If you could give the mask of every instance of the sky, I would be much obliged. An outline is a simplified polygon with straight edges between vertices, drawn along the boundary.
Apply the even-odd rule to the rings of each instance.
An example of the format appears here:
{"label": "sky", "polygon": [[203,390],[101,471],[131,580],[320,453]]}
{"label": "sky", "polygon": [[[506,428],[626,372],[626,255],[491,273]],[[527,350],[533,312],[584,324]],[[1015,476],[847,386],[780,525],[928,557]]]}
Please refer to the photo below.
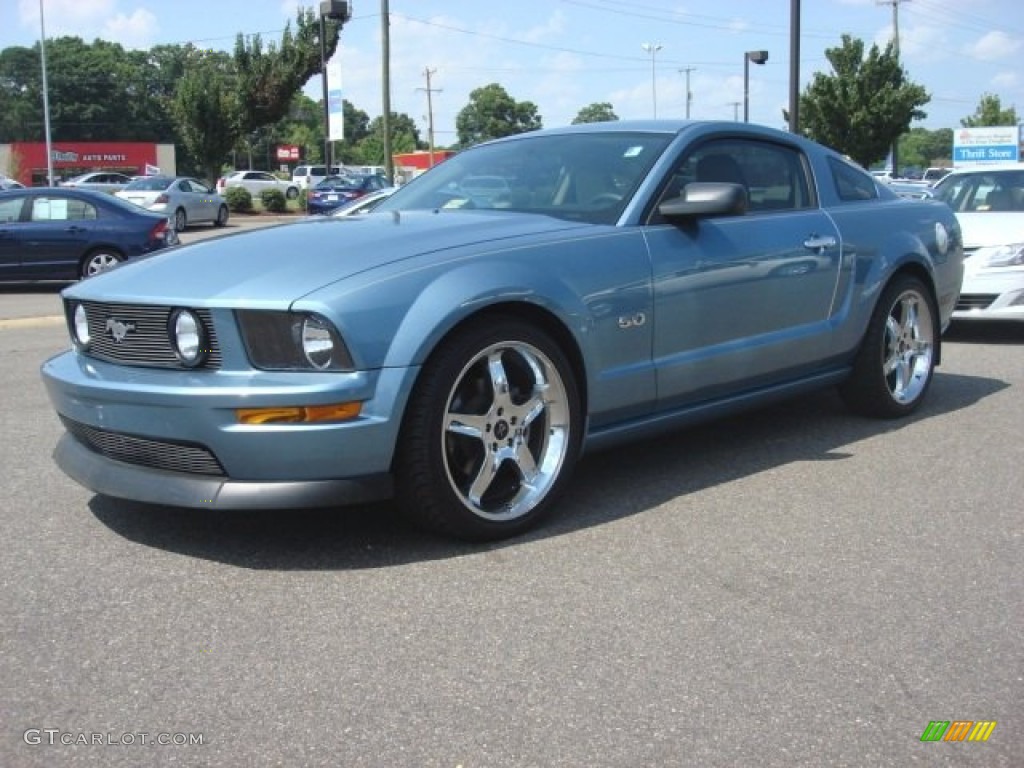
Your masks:
{"label": "sky", "polygon": [[[412,116],[426,141],[428,123],[427,70],[437,146],[456,142],[455,119],[474,89],[498,82],[515,100],[535,103],[545,128],[568,124],[586,105],[607,101],[621,119],[685,117],[687,76],[692,94],[690,116],[696,119],[742,119],[745,52],[766,49],[770,57],[764,65],[749,64],[749,120],[785,128],[782,111],[789,103],[791,0],[516,0],[507,4],[482,0],[352,0],[353,17],[343,28],[340,49],[344,98],[373,118],[382,113],[382,19],[385,6],[390,20],[390,97],[392,111]],[[914,124],[929,128],[958,127],[962,118],[973,114],[984,93],[993,93],[1024,117],[1024,2],[1010,0],[803,0],[801,14],[800,91],[817,72],[832,73],[824,51],[840,44],[843,33],[883,47],[892,37],[895,9],[902,61],[911,79],[929,91],[928,118]],[[298,6],[320,7],[311,0],[0,0],[0,47],[33,45],[40,37],[40,4],[47,37],[67,35],[116,41],[128,48],[145,49],[157,44],[185,44],[230,51],[238,34],[261,36],[265,44],[278,39]],[[321,83],[316,74],[304,88],[313,99],[320,99]]]}

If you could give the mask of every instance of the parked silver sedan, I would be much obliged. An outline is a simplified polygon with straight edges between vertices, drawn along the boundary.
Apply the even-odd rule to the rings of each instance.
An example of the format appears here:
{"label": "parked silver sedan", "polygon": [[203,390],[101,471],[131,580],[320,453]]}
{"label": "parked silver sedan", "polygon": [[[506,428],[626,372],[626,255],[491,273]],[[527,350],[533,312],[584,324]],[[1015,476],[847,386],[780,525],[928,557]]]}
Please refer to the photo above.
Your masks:
{"label": "parked silver sedan", "polygon": [[124,188],[131,182],[131,178],[123,173],[100,171],[82,174],[61,182],[59,186],[83,189],[89,189],[113,194]]}
{"label": "parked silver sedan", "polygon": [[190,224],[208,222],[218,226],[224,226],[228,220],[229,210],[225,199],[200,181],[190,177],[172,177],[154,176],[137,179],[115,195],[150,211],[165,213],[172,221],[177,232],[184,231]]}

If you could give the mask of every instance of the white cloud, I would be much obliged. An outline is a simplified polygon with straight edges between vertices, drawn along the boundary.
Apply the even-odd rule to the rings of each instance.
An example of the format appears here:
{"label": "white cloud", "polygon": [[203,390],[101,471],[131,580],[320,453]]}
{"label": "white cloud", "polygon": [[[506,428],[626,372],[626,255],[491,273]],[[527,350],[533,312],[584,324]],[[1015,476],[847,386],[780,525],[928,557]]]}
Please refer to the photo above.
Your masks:
{"label": "white cloud", "polygon": [[992,79],[992,85],[997,89],[1004,89],[1008,90],[1016,88],[1021,84],[1021,79],[1016,71],[1003,71],[995,75]]}
{"label": "white cloud", "polygon": [[[76,35],[88,40],[99,34],[106,19],[115,13],[116,0],[47,0],[44,9],[44,19],[47,37],[66,35]],[[22,27],[38,29],[40,5],[38,0],[19,0],[19,16]]]}
{"label": "white cloud", "polygon": [[125,48],[134,49],[144,49],[152,47],[158,31],[158,24],[156,16],[147,10],[139,8],[130,14],[118,13],[104,22],[102,33],[102,38],[120,43]]}
{"label": "white cloud", "polygon": [[967,46],[965,52],[973,58],[984,61],[991,61],[1010,57],[1016,54],[1022,47],[1021,40],[1013,38],[1000,30],[987,33],[971,45]]}

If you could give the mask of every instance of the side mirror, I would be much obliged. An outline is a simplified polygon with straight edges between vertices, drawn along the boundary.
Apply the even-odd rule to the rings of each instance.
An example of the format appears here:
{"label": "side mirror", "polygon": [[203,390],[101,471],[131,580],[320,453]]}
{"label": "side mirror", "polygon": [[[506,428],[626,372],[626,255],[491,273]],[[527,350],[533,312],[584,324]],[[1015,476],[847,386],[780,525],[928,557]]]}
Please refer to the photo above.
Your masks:
{"label": "side mirror", "polygon": [[744,215],[748,209],[748,200],[746,188],[740,184],[721,182],[693,182],[685,186],[680,196],[662,202],[658,207],[658,212],[668,220],[706,216],[729,215]]}

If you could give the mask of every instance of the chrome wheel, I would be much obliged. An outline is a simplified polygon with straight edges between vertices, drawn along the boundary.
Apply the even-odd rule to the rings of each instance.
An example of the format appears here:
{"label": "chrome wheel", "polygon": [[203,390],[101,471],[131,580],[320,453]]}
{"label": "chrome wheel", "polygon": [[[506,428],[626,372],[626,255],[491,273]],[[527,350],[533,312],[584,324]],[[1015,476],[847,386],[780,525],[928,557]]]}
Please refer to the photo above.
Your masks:
{"label": "chrome wheel", "polygon": [[187,214],[183,208],[178,208],[175,213],[174,222],[174,227],[177,232],[183,232],[187,226]]}
{"label": "chrome wheel", "polygon": [[883,371],[893,399],[901,403],[913,402],[920,396],[930,379],[933,367],[935,324],[927,300],[915,291],[907,290],[900,295],[889,310],[885,331]]}
{"label": "chrome wheel", "polygon": [[121,261],[120,255],[109,251],[97,251],[88,255],[83,264],[81,272],[81,277],[86,278],[95,275],[112,267]]}
{"label": "chrome wheel", "polygon": [[839,388],[843,398],[852,409],[865,415],[884,418],[905,416],[920,404],[930,384],[939,355],[940,338],[936,320],[937,314],[932,293],[918,278],[907,275],[897,275],[886,288],[876,305],[848,379]]}
{"label": "chrome wheel", "polygon": [[473,513],[490,520],[510,520],[526,514],[544,498],[558,477],[568,450],[570,415],[565,386],[554,364],[537,348],[522,342],[492,344],[464,367],[449,395],[441,440],[447,478],[461,502]]}
{"label": "chrome wheel", "polygon": [[443,340],[424,365],[406,408],[395,454],[394,473],[398,498],[404,511],[424,526],[465,539],[492,540],[520,534],[545,516],[566,485],[581,444],[583,416],[574,370],[562,348],[545,332],[514,317],[494,313],[465,324]]}

